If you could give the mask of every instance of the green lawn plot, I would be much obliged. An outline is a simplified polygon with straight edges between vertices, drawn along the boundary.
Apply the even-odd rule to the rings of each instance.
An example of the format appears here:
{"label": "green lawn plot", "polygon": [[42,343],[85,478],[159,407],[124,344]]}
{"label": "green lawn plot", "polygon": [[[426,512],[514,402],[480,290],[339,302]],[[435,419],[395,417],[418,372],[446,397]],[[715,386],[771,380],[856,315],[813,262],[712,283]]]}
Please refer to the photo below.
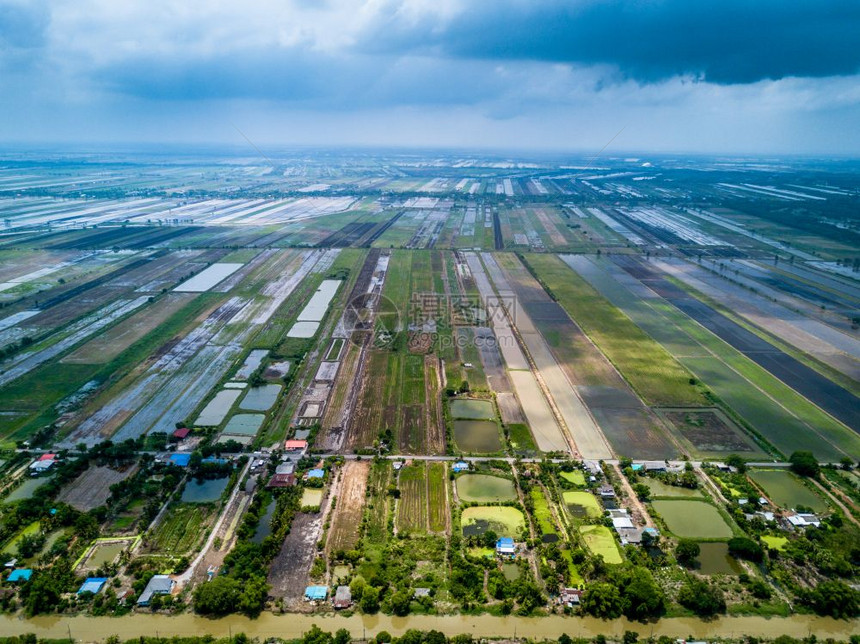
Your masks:
{"label": "green lawn plot", "polygon": [[653,509],[663,518],[669,531],[678,537],[698,539],[724,539],[733,536],[732,529],[715,507],[704,501],[690,500],[665,500],[659,499],[652,502]]}
{"label": "green lawn plot", "polygon": [[549,502],[542,488],[535,486],[529,491],[534,505],[533,510],[533,515],[542,535],[543,542],[553,542],[559,539],[554,520],[550,507]]}
{"label": "green lawn plot", "polygon": [[605,563],[610,564],[621,564],[623,560],[617,544],[609,528],[601,525],[584,525],[579,527],[580,534],[588,550],[595,555],[599,555],[603,557]]}
{"label": "green lawn plot", "polygon": [[595,496],[589,492],[583,491],[563,491],[562,498],[571,515],[577,518],[595,518],[603,515],[603,510]]}
{"label": "green lawn plot", "polygon": [[442,532],[447,529],[448,523],[449,505],[447,491],[447,481],[445,464],[440,462],[428,463],[427,474],[427,480],[429,499],[429,529],[434,532]]}
{"label": "green lawn plot", "polygon": [[494,453],[502,450],[502,444],[497,423],[493,421],[481,420],[454,420],[453,424],[454,442],[461,451],[469,453]]}
{"label": "green lawn plot", "polygon": [[[456,383],[464,379],[469,383],[472,390],[490,389],[476,341],[476,335],[472,327],[457,327],[453,330],[457,335],[457,347],[460,353],[459,362],[452,346],[450,352],[446,351],[447,347],[438,348],[440,355],[446,362],[446,370],[449,366],[457,372],[457,379],[448,378],[450,383]],[[461,366],[460,361],[465,365],[470,365],[469,367]],[[445,339],[450,341],[454,337]]]}
{"label": "green lawn plot", "polygon": [[761,487],[769,499],[775,504],[786,509],[794,509],[801,505],[811,508],[815,512],[825,512],[829,509],[826,501],[816,492],[809,488],[794,474],[785,470],[752,469],[748,473],[749,478]]}
{"label": "green lawn plot", "polygon": [[465,536],[480,535],[490,530],[494,531],[497,535],[517,539],[521,537],[521,532],[525,525],[525,519],[521,511],[516,508],[507,506],[473,506],[462,510],[461,521],[462,531]]}
{"label": "green lawn plot", "polygon": [[[585,263],[582,275],[610,301],[653,338],[668,350],[705,385],[763,437],[786,455],[796,450],[812,450],[820,459],[837,461],[844,456],[860,453],[860,437],[835,420],[667,302],[659,298],[644,299],[618,282],[608,271],[620,270],[612,264]],[[760,456],[762,452],[750,444],[750,451],[732,450],[749,458]],[[687,441],[683,434],[677,434],[682,441]],[[704,451],[696,456],[707,455],[708,447]],[[731,441],[742,440],[735,436]]]}
{"label": "green lawn plot", "polygon": [[667,497],[690,498],[703,498],[703,493],[697,488],[693,489],[670,485],[663,482],[658,479],[647,477],[636,480],[645,484],[650,491],[652,497]]}
{"label": "green lawn plot", "polygon": [[487,400],[465,399],[458,399],[450,402],[449,406],[452,418],[461,419],[472,419],[476,420],[485,419],[494,419],[496,415],[492,401]]}
{"label": "green lawn plot", "polygon": [[418,462],[412,465],[405,466],[399,471],[398,486],[400,497],[397,502],[396,526],[399,532],[403,533],[426,532],[428,528],[428,515],[429,511],[427,481],[427,470],[424,462]]}
{"label": "green lawn plot", "polygon": [[706,401],[700,392],[689,384],[690,374],[672,355],[639,328],[617,308],[611,304],[560,259],[550,255],[528,255],[528,262],[566,311],[582,328],[646,402],[657,405],[686,406],[705,405]]}
{"label": "green lawn plot", "polygon": [[584,472],[580,470],[574,470],[566,472],[564,471],[559,472],[559,476],[564,479],[573,484],[580,487],[584,487],[586,483],[585,476]]}
{"label": "green lawn plot", "polygon": [[562,556],[567,565],[568,571],[568,582],[571,586],[580,587],[585,582],[573,561],[572,552],[568,549],[566,549],[561,551]]}
{"label": "green lawn plot", "polygon": [[319,508],[322,502],[324,493],[323,489],[317,488],[306,488],[303,489],[300,503],[301,507],[306,507]]}
{"label": "green lawn plot", "polygon": [[537,454],[538,450],[528,425],[520,423],[511,423],[507,425],[508,437],[513,451],[516,455],[529,456],[533,456]]}
{"label": "green lawn plot", "polygon": [[512,480],[496,476],[481,474],[463,474],[456,479],[457,492],[461,501],[485,503],[492,502],[511,501],[517,498],[515,486]]}
{"label": "green lawn plot", "polygon": [[178,503],[169,508],[158,525],[150,535],[144,538],[144,546],[149,552],[170,555],[183,555],[189,553],[204,538],[210,523],[216,514],[214,505],[204,504],[188,504]]}
{"label": "green lawn plot", "polygon": [[769,535],[762,535],[761,539],[768,549],[774,549],[778,551],[783,551],[788,542],[788,538],[783,536]]}
{"label": "green lawn plot", "polygon": [[388,527],[389,510],[393,501],[388,491],[389,485],[392,480],[392,466],[388,460],[372,464],[368,480],[368,497],[365,507],[364,532],[361,542],[363,553],[373,567],[377,567],[381,563],[384,546],[390,535]]}

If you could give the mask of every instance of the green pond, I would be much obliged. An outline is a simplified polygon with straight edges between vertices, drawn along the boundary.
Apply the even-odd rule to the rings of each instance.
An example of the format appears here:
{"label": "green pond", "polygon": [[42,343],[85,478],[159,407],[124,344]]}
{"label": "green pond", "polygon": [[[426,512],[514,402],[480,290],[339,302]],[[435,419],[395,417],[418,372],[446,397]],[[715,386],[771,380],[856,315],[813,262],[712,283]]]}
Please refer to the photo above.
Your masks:
{"label": "green pond", "polygon": [[251,436],[255,435],[261,426],[265,418],[264,414],[235,414],[228,422],[223,431],[224,434],[246,435]]}
{"label": "green pond", "polygon": [[495,414],[492,401],[483,400],[458,399],[450,403],[451,418],[468,419],[491,419],[495,418]]}
{"label": "green pond", "polygon": [[199,480],[195,479],[188,481],[181,497],[181,502],[188,503],[207,503],[216,501],[219,499],[229,483],[229,477],[221,477],[223,478]]}
{"label": "green pond", "polygon": [[686,500],[654,500],[651,505],[664,520],[670,532],[679,537],[699,539],[715,539],[728,538],[732,536],[732,530],[714,506],[702,501]]}
{"label": "green pond", "polygon": [[86,563],[87,568],[92,569],[98,568],[104,564],[112,563],[119,555],[122,551],[131,544],[127,541],[120,542],[97,544],[93,552],[87,560]]}
{"label": "green pond", "polygon": [[783,470],[751,470],[748,475],[752,480],[763,488],[766,494],[776,505],[788,509],[793,509],[801,505],[812,508],[816,512],[825,512],[828,508],[823,498],[815,492],[807,487],[793,473]]}
{"label": "green pond", "polygon": [[518,538],[521,528],[526,524],[522,512],[515,508],[506,506],[472,506],[463,511],[461,519],[462,530],[465,536],[479,535],[491,530],[499,536]]}
{"label": "green pond", "polygon": [[495,422],[486,420],[456,420],[453,422],[454,428],[454,437],[457,447],[464,452],[488,453],[499,452],[502,448],[498,427]]}
{"label": "green pond", "polygon": [[265,511],[261,517],[257,526],[254,534],[251,539],[252,543],[260,544],[267,537],[271,534],[271,522],[277,504],[274,498],[267,506]]}
{"label": "green pond", "polygon": [[3,499],[4,503],[8,503],[27,499],[31,498],[36,490],[43,485],[49,482],[50,478],[36,477],[38,478],[29,478],[24,481]]}
{"label": "green pond", "polygon": [[495,476],[480,474],[466,474],[457,478],[456,483],[458,496],[461,500],[469,502],[496,502],[512,500],[516,499],[516,491],[512,480]]}
{"label": "green pond", "polygon": [[242,410],[261,411],[267,411],[273,406],[281,390],[281,386],[276,384],[268,384],[262,386],[249,389],[242,400],[239,406]]}
{"label": "green pond", "polygon": [[700,573],[708,575],[718,574],[737,575],[744,571],[741,566],[728,552],[728,547],[726,543],[718,542],[707,542],[700,544],[700,554],[697,560],[699,565],[698,570]]}
{"label": "green pond", "polygon": [[698,489],[692,489],[669,485],[655,478],[645,477],[642,481],[649,489],[652,496],[657,497],[703,498],[702,492]]}

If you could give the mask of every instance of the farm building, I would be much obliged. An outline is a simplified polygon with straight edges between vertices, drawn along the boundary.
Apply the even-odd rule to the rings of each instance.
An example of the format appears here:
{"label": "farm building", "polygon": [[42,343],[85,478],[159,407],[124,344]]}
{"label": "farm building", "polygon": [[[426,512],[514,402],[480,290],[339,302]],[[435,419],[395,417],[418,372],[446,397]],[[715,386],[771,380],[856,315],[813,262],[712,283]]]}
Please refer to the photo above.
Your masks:
{"label": "farm building", "polygon": [[4,568],[10,569],[14,569],[18,563],[18,559],[16,558],[12,558],[12,559],[8,561],[4,564]]}
{"label": "farm building", "polygon": [[325,477],[325,470],[321,468],[315,468],[308,471],[305,475],[305,479],[321,479]]}
{"label": "farm building", "polygon": [[430,597],[431,592],[430,588],[420,588],[414,588],[413,598],[418,599],[426,597]]}
{"label": "farm building", "polygon": [[173,432],[172,436],[180,440],[185,439],[189,435],[191,430],[188,428],[179,428]]}
{"label": "farm building", "polygon": [[176,582],[167,575],[162,574],[153,576],[141,594],[137,602],[139,606],[148,606],[151,600],[154,595],[162,595],[171,594]]}
{"label": "farm building", "polygon": [[186,467],[190,464],[191,456],[190,454],[175,453],[168,456],[168,464],[174,465],[180,467]]}
{"label": "farm building", "polygon": [[602,498],[615,498],[615,492],[613,487],[609,485],[604,485],[599,488],[599,493]]}
{"label": "farm building", "polygon": [[805,528],[810,526],[819,527],[820,525],[820,520],[815,514],[805,513],[798,513],[798,514],[787,516],[786,519],[791,526]]}
{"label": "farm building", "polygon": [[275,471],[276,474],[293,474],[295,469],[294,463],[288,462],[284,462],[277,465]]}
{"label": "farm building", "polygon": [[51,469],[54,465],[56,461],[56,454],[43,454],[29,466],[30,472],[32,476],[37,476]]}
{"label": "farm building", "polygon": [[629,528],[615,528],[618,534],[622,545],[626,545],[631,544],[636,545],[641,544],[643,535],[643,530],[631,527]]}
{"label": "farm building", "polygon": [[496,543],[496,554],[500,556],[509,557],[514,557],[516,553],[516,547],[513,539],[508,537],[501,537]]}
{"label": "farm building", "polygon": [[352,604],[351,590],[350,590],[349,586],[343,585],[337,587],[334,599],[333,600],[333,607],[336,609],[342,609],[349,608]]}
{"label": "farm building", "polygon": [[324,601],[328,594],[328,586],[308,586],[305,590],[304,597],[306,601]]}
{"label": "farm building", "polygon": [[20,568],[12,571],[7,579],[8,582],[13,583],[25,582],[29,581],[32,575],[32,570],[25,568]]}
{"label": "farm building", "polygon": [[469,465],[467,462],[459,461],[454,463],[452,467],[452,471],[456,473],[456,472],[467,471],[469,470]]}
{"label": "farm building", "polygon": [[88,592],[93,594],[97,594],[101,591],[108,580],[107,578],[99,577],[91,577],[86,579],[77,592],[78,595]]}
{"label": "farm building", "polygon": [[307,450],[308,444],[306,440],[301,440],[291,439],[285,441],[284,446],[284,450],[288,453],[301,455]]}
{"label": "farm building", "polygon": [[583,590],[572,588],[563,588],[559,596],[559,603],[568,607],[572,607],[581,603],[581,599],[583,592]]}
{"label": "farm building", "polygon": [[271,478],[266,485],[267,489],[292,487],[296,482],[296,475],[291,473],[287,474],[279,474],[275,473]]}

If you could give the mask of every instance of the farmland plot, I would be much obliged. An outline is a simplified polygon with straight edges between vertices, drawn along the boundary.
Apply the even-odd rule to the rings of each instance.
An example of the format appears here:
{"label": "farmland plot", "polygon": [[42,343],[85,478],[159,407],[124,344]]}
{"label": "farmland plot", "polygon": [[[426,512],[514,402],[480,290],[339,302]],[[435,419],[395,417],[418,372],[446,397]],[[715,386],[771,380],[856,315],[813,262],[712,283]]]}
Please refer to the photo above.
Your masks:
{"label": "farmland plot", "polygon": [[420,533],[428,531],[429,515],[429,504],[427,478],[427,469],[423,461],[404,467],[400,470],[398,484],[400,492],[400,497],[397,502],[396,525],[398,532],[407,533],[416,532]]}
{"label": "farmland plot", "polygon": [[443,532],[447,530],[449,522],[449,511],[450,503],[448,498],[447,485],[446,466],[444,462],[430,462],[428,466],[428,475],[427,479],[429,510],[429,529],[433,532]]}
{"label": "farmland plot", "polygon": [[132,476],[137,470],[137,466],[126,467],[122,471],[103,466],[89,468],[76,479],[61,490],[56,500],[70,505],[81,512],[87,512],[105,504],[111,493],[110,487]]}
{"label": "farmland plot", "polygon": [[364,511],[368,478],[370,471],[370,463],[365,461],[347,461],[343,468],[341,475],[343,479],[338,496],[328,540],[328,552],[333,553],[355,549],[358,540],[359,531]]}

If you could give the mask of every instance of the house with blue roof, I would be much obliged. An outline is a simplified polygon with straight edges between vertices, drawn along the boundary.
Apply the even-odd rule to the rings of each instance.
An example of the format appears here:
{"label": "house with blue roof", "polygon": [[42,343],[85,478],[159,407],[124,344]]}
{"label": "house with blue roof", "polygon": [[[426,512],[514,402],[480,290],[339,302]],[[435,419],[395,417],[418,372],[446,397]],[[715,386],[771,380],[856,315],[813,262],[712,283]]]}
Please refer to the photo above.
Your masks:
{"label": "house with blue roof", "polygon": [[32,569],[20,568],[12,571],[7,579],[8,582],[13,583],[18,583],[25,582],[29,581],[32,575]]}
{"label": "house with blue roof", "polygon": [[191,453],[174,453],[169,456],[168,460],[170,464],[180,467],[187,467],[190,463],[191,457]]}
{"label": "house with blue roof", "polygon": [[516,547],[513,539],[508,537],[500,537],[496,543],[496,554],[500,556],[513,558],[516,553]]}
{"label": "house with blue roof", "polygon": [[324,478],[325,474],[325,470],[320,468],[316,468],[307,472],[305,476],[306,479],[320,479]]}
{"label": "house with blue roof", "polygon": [[108,580],[107,578],[95,577],[87,578],[79,589],[76,594],[80,595],[88,592],[94,595],[99,593],[103,588]]}
{"label": "house with blue roof", "polygon": [[327,598],[328,592],[328,586],[307,586],[304,595],[305,601],[323,601]]}
{"label": "house with blue roof", "polygon": [[463,461],[459,461],[452,464],[452,469],[455,473],[463,471],[469,471],[469,464]]}

